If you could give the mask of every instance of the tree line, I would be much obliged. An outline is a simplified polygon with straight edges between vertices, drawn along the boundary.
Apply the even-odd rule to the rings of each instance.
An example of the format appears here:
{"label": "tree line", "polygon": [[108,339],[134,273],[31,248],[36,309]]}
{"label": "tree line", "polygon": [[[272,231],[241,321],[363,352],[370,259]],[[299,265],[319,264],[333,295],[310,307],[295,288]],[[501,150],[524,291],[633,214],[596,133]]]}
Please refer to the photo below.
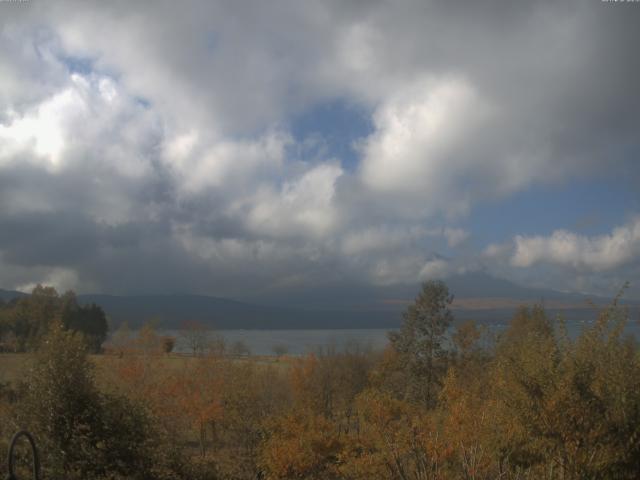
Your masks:
{"label": "tree line", "polygon": [[31,294],[23,297],[13,299],[6,303],[0,300],[0,351],[11,352],[23,352],[36,350],[55,322],[59,322],[66,329],[83,334],[90,350],[95,353],[99,352],[108,332],[107,318],[102,308],[94,304],[80,305],[74,292],[68,291],[61,295],[52,287],[38,285],[33,290]]}
{"label": "tree line", "polygon": [[388,348],[379,353],[355,344],[341,351],[326,348],[303,357],[285,357],[273,362],[230,358],[212,353],[190,358],[140,354],[108,355],[88,360],[85,337],[54,321],[38,351],[26,378],[0,389],[0,423],[30,428],[41,442],[47,478],[162,479],[271,479],[348,480],[371,479],[427,480],[536,479],[558,480],[638,478],[640,470],[640,353],[636,340],[623,332],[628,315],[615,299],[609,307],[594,312],[595,320],[577,339],[568,336],[562,322],[550,318],[541,306],[518,308],[508,329],[494,336],[471,322],[455,324],[450,308],[452,298],[444,282],[427,282],[405,314],[402,328],[389,334]]}

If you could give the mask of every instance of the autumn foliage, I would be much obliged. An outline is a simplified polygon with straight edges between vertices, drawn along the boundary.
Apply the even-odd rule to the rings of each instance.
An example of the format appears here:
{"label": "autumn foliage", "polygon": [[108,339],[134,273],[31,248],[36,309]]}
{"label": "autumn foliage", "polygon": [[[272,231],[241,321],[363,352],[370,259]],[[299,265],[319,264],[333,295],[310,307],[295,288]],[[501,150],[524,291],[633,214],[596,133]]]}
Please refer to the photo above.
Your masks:
{"label": "autumn foliage", "polygon": [[46,474],[69,478],[90,478],[324,480],[397,479],[402,480],[637,479],[640,471],[640,355],[637,343],[623,333],[628,314],[616,303],[594,314],[595,320],[576,338],[568,337],[561,321],[552,321],[541,306],[519,308],[508,328],[495,336],[472,322],[457,324],[448,309],[451,297],[443,284],[429,283],[405,316],[406,325],[392,336],[383,353],[354,345],[341,350],[326,348],[302,357],[254,358],[222,355],[215,350],[195,349],[191,357],[169,354],[153,328],[147,326],[135,335],[125,330],[114,341],[112,354],[90,361],[80,335],[52,326],[27,378],[15,385],[0,385],[0,413],[9,425],[25,425],[35,431],[47,452]]}

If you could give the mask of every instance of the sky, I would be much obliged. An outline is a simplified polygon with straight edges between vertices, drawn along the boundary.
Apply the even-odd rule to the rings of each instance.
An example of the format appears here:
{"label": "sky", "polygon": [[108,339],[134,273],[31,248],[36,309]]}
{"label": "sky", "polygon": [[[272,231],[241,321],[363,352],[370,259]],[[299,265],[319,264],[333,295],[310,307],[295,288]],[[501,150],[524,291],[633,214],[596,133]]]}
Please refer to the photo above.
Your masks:
{"label": "sky", "polygon": [[587,1],[485,1],[481,2],[354,0],[303,2],[297,0],[98,2],[28,0],[19,2],[0,1],[0,288],[28,290],[39,282],[83,293],[194,293],[235,298],[292,298],[311,295],[330,302],[332,293],[395,288],[480,271],[527,286],[603,295],[614,294],[629,280],[628,298],[640,298],[640,54],[640,3]]}

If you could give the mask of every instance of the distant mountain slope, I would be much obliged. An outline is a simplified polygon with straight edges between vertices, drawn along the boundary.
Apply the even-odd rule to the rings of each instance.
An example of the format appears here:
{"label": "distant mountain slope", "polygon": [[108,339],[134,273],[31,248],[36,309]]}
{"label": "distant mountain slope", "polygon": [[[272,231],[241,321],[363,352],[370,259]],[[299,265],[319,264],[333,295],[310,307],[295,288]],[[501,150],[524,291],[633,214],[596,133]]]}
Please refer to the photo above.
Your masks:
{"label": "distant mountain slope", "polygon": [[[315,294],[274,298],[267,302],[257,299],[246,302],[200,295],[183,294],[167,295],[139,295],[121,296],[98,294],[78,295],[78,301],[83,304],[96,303],[103,308],[111,320],[113,329],[126,320],[133,329],[152,319],[165,328],[178,328],[184,320],[197,321],[217,329],[294,329],[393,328],[399,326],[402,320],[402,313],[421,288],[417,284],[413,286],[375,287],[345,287],[341,289],[333,285],[330,290],[318,290]],[[542,301],[551,315],[561,314],[569,320],[592,319],[594,314],[585,301],[590,298],[597,303],[607,303],[610,299],[558,292],[553,290],[527,288],[482,272],[476,272],[452,277],[446,280],[450,290],[455,296],[454,313],[457,320],[475,319],[481,322],[508,322],[517,306]],[[7,299],[26,295],[20,292],[0,290],[0,298]],[[628,302],[633,308],[632,313],[637,316],[638,302]]]}
{"label": "distant mountain slope", "polygon": [[0,298],[4,301],[8,301],[14,298],[17,298],[22,297],[28,295],[26,294],[18,291],[6,290],[0,289]]}
{"label": "distant mountain slope", "polygon": [[[110,319],[113,329],[126,320],[132,329],[138,327],[148,321],[156,321],[158,325],[164,328],[179,328],[184,320],[197,321],[209,327],[219,329],[286,329],[397,328],[402,322],[402,313],[406,307],[404,303],[377,309],[321,309],[283,308],[251,304],[212,297],[189,295],[155,295],[133,296],[83,295],[78,297],[81,303],[96,303],[103,307]],[[516,308],[523,303],[534,303],[523,301],[495,304],[489,307],[477,308],[454,308],[454,315],[457,321],[472,319],[482,323],[506,323],[511,319]],[[551,304],[546,307],[552,318],[559,314],[569,321],[593,319],[596,314],[586,305],[567,304],[565,307]],[[637,317],[637,305],[633,310]]]}
{"label": "distant mountain slope", "polygon": [[[343,282],[295,292],[269,292],[260,296],[247,298],[249,303],[320,309],[332,307],[342,309],[380,309],[398,310],[398,305],[405,305],[411,302],[419,292],[420,287],[419,283],[412,285],[405,284],[386,286],[375,286]],[[529,288],[491,275],[480,270],[450,277],[445,279],[450,291],[459,300],[482,299],[501,300],[504,307],[522,303],[542,302],[546,304],[585,305],[586,300],[592,300],[598,303],[608,303],[612,298],[599,296],[560,292],[551,289]]]}
{"label": "distant mountain slope", "polygon": [[525,287],[504,279],[498,278],[483,272],[478,271],[450,277],[446,281],[450,291],[460,298],[502,298],[541,301],[551,300],[569,303],[583,302],[588,299],[599,300],[609,300],[602,297],[572,293],[566,293],[550,289],[546,289]]}
{"label": "distant mountain slope", "polygon": [[137,327],[148,321],[156,321],[165,328],[179,328],[183,321],[197,321],[216,329],[273,329],[340,328],[391,328],[399,323],[399,313],[385,311],[313,310],[257,305],[213,297],[185,294],[167,295],[117,296],[105,295],[79,295],[78,299],[82,304],[95,303],[102,306],[114,325],[127,321],[131,327]]}

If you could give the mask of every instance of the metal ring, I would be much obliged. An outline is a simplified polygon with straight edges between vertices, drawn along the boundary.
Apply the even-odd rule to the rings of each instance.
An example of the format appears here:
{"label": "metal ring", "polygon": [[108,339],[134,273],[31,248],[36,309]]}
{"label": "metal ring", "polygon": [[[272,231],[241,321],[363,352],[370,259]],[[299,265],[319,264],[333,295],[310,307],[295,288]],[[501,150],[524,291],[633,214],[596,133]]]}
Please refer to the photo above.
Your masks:
{"label": "metal ring", "polygon": [[15,434],[12,439],[9,446],[7,458],[8,472],[9,472],[7,480],[17,480],[14,470],[14,449],[19,438],[23,436],[26,437],[31,446],[33,458],[32,470],[33,480],[39,480],[40,467],[38,454],[34,438],[32,436],[29,432],[22,430]]}

